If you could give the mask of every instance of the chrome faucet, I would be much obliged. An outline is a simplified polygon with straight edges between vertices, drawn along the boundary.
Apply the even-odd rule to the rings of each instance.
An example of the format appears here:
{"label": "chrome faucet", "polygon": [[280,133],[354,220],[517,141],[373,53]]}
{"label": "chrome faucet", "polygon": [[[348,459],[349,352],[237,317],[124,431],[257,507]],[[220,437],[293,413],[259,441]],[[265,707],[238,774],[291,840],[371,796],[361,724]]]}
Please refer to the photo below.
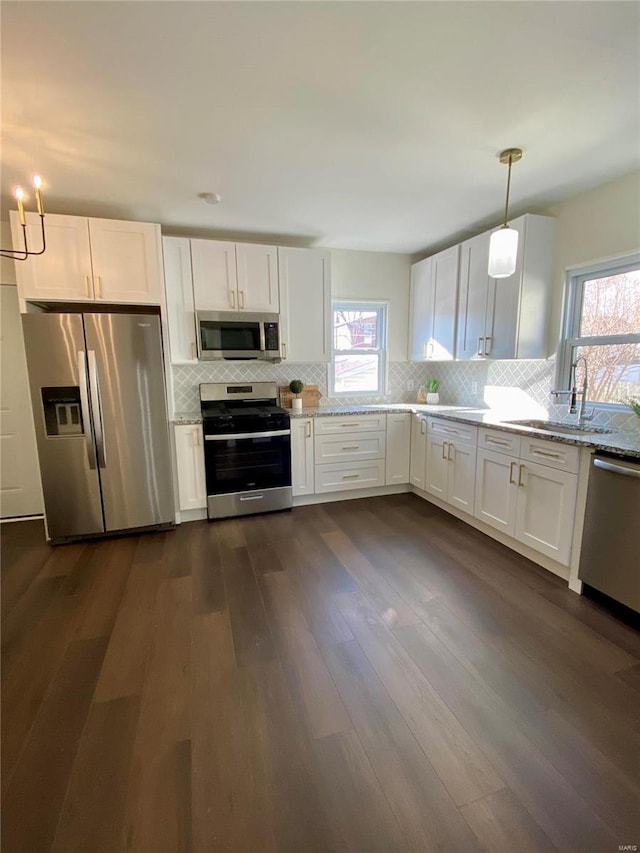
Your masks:
{"label": "chrome faucet", "polygon": [[[569,396],[569,403],[568,414],[578,414],[578,423],[592,420],[594,416],[594,409],[587,410],[586,406],[588,389],[588,364],[585,356],[578,356],[575,361],[571,363],[570,376],[570,389],[566,390],[562,389],[550,391],[551,395],[555,397],[565,396]],[[579,361],[583,362],[584,370],[582,388],[577,388],[576,381],[577,369]],[[580,405],[579,410],[577,404],[577,397],[580,396]]]}

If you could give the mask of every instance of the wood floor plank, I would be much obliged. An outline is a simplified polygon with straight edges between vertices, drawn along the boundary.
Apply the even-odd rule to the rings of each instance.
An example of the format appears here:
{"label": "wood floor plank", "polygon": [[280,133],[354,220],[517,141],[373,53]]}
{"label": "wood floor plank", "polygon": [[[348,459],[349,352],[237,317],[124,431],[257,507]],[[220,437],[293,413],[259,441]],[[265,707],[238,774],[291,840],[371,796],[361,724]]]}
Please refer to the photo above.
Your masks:
{"label": "wood floor plank", "polygon": [[192,583],[189,576],[164,580],[158,592],[154,617],[155,629],[139,714],[133,752],[131,776],[127,801],[126,830],[127,849],[132,851],[149,850],[160,852],[183,851],[187,853],[191,848],[191,826],[184,816],[190,814],[190,763],[185,760],[190,754],[190,694]]}
{"label": "wood floor plank", "polygon": [[354,578],[356,582],[376,611],[386,624],[392,626],[410,625],[419,622],[419,618],[412,608],[376,570],[365,556],[359,551],[342,531],[335,531],[321,535],[324,540],[335,555]]}
{"label": "wood floor plank", "polygon": [[604,823],[523,733],[503,703],[479,684],[433,634],[424,626],[411,626],[397,630],[396,634],[420,670],[489,757],[507,784],[558,849],[572,853],[576,850],[601,851],[614,846],[614,836]]}
{"label": "wood floor plank", "polygon": [[353,853],[392,853],[409,850],[409,846],[385,797],[375,774],[355,732],[350,731],[331,736],[315,743],[314,749],[319,768],[323,793],[332,822],[339,833],[340,841],[336,849]]}
{"label": "wood floor plank", "polygon": [[486,850],[495,853],[553,853],[558,850],[510,790],[506,789],[461,807],[460,811],[475,834]]}
{"label": "wood floor plank", "polygon": [[[100,571],[95,574],[91,594],[87,599],[85,610],[78,629],[79,638],[87,639],[109,636],[113,627],[128,578],[131,565],[135,556],[138,543],[137,537],[124,537],[110,540],[105,543],[106,547],[102,549]],[[141,538],[146,542],[158,535],[158,545],[163,534],[148,534]]]}
{"label": "wood floor plank", "polygon": [[1,613],[3,620],[40,572],[54,550],[44,539],[44,525],[42,520],[34,520],[0,524],[0,565],[2,580]]}
{"label": "wood floor plank", "polygon": [[359,593],[347,593],[336,597],[340,609],[371,664],[403,716],[407,724],[456,804],[461,805],[504,787],[504,783],[494,768],[442,700],[390,631]]}
{"label": "wood floor plank", "polygon": [[110,853],[124,848],[124,820],[134,738],[139,710],[139,697],[127,697],[92,705],[74,764],[52,849],[58,853],[78,853],[85,850],[94,853]]}
{"label": "wood floor plank", "polygon": [[40,709],[3,801],[2,820],[2,846],[5,853],[26,853],[49,850],[54,838],[72,767],[89,710],[97,678],[106,648],[106,640],[98,639],[71,642],[59,670]]}
{"label": "wood floor plank", "polygon": [[326,666],[325,662],[301,612],[290,577],[286,572],[263,575],[262,582],[268,612],[278,640],[281,662],[292,667],[312,736],[317,738],[351,729],[351,721]]}
{"label": "wood floor plank", "polygon": [[348,706],[356,731],[411,850],[426,850],[447,853],[456,850],[475,851],[481,849],[442,783],[361,649],[356,641],[325,648],[325,655],[339,690]]}
{"label": "wood floor plank", "polygon": [[199,521],[181,525],[187,531],[182,531],[183,537],[187,537],[185,542],[177,540],[174,546],[182,553],[184,562],[189,571],[183,573],[191,576],[193,585],[193,607],[194,613],[222,612],[227,608],[227,603],[218,530],[214,523]]}

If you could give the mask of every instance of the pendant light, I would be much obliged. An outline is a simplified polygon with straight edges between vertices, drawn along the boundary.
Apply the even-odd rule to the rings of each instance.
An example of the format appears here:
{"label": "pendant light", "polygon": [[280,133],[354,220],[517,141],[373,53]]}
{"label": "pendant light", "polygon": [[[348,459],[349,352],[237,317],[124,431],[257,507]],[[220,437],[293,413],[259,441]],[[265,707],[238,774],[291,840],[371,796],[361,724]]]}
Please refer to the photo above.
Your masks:
{"label": "pendant light", "polygon": [[23,247],[16,249],[0,249],[0,256],[17,261],[22,261],[33,255],[40,255],[44,253],[46,249],[45,231],[44,220],[45,216],[41,192],[42,182],[41,176],[37,175],[33,177],[33,186],[35,190],[35,195],[38,214],[40,218],[42,248],[36,251],[29,249],[27,229],[27,221],[24,207],[25,193],[21,187],[16,187],[14,191],[14,196],[17,203],[19,219],[22,230],[22,237]]}
{"label": "pendant light", "polygon": [[510,276],[515,272],[518,242],[518,232],[514,229],[510,228],[507,221],[512,163],[519,161],[522,157],[523,151],[518,148],[511,148],[503,151],[499,154],[499,159],[502,164],[508,164],[508,173],[504,222],[503,226],[492,234],[490,239],[488,273],[492,278],[504,278]]}

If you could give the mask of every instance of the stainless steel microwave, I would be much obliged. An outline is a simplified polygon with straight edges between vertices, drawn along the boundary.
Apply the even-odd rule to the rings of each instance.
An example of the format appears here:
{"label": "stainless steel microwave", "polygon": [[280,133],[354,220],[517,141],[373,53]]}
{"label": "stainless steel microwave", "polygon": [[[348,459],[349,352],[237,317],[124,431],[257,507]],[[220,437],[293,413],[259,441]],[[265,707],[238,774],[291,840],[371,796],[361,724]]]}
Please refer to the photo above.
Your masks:
{"label": "stainless steel microwave", "polygon": [[198,340],[198,358],[204,360],[264,360],[276,362],[281,360],[280,350],[279,319],[278,314],[239,312],[209,312],[201,311],[196,313]]}

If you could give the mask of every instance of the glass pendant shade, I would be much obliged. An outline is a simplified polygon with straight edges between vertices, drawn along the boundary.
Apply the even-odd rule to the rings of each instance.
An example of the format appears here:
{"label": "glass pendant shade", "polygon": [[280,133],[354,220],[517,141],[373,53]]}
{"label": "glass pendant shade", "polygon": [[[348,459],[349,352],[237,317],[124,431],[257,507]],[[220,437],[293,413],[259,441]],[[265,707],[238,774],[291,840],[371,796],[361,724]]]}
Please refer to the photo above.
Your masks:
{"label": "glass pendant shade", "polygon": [[494,232],[490,239],[488,273],[492,278],[505,278],[515,273],[518,243],[518,231],[506,226]]}

